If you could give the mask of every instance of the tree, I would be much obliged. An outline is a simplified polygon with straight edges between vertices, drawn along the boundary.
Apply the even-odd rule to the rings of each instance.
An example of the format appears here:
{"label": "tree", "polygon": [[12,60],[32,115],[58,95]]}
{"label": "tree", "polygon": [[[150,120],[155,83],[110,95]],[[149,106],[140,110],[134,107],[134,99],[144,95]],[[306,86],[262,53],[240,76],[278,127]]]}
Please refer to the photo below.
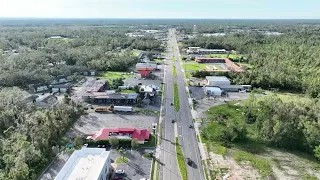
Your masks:
{"label": "tree", "polygon": [[314,156],[319,160],[320,160],[320,145],[319,145],[315,147],[313,151],[314,152]]}
{"label": "tree", "polygon": [[110,137],[109,139],[109,143],[110,143],[112,147],[117,147],[119,144],[119,139],[115,137]]}
{"label": "tree", "polygon": [[76,148],[80,148],[83,144],[84,142],[82,138],[81,137],[77,137],[75,138],[73,143]]}
{"label": "tree", "polygon": [[132,139],[131,141],[131,145],[133,149],[137,149],[139,147],[139,143],[138,143],[137,139]]}
{"label": "tree", "polygon": [[118,151],[122,157],[123,161],[124,160],[127,154],[126,150],[121,147],[120,147]]}

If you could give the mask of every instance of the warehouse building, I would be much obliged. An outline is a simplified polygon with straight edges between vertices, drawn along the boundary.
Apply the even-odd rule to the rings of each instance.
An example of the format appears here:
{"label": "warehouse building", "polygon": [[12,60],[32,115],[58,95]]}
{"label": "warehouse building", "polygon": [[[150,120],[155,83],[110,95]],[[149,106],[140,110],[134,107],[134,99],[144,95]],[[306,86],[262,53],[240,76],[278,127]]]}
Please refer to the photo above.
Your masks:
{"label": "warehouse building", "polygon": [[205,93],[209,95],[210,96],[221,96],[223,91],[218,87],[204,87],[204,89]]}
{"label": "warehouse building", "polygon": [[112,168],[110,159],[109,155],[109,151],[107,151],[103,148],[83,148],[80,150],[75,150],[71,156],[55,178],[55,180],[107,180]]}
{"label": "warehouse building", "polygon": [[206,76],[207,85],[210,86],[228,85],[232,84],[231,83],[229,79],[227,77],[223,76]]}

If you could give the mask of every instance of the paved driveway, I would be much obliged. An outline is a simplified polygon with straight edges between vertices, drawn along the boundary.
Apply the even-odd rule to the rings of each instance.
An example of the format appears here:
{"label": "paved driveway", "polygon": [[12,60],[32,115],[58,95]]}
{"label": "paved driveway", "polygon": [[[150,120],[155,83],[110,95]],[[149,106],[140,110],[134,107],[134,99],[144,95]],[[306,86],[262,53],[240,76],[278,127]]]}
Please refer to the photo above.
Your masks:
{"label": "paved driveway", "polygon": [[[129,160],[129,161],[126,165],[125,163],[117,164],[116,166],[117,168],[115,169],[121,169],[125,171],[125,175],[119,176],[126,180],[140,180],[141,178],[145,178],[149,179],[150,178],[150,174],[151,168],[152,159],[142,157],[142,154],[147,153],[152,150],[148,150],[144,152],[131,151],[129,150],[126,155]],[[111,158],[114,162],[117,157],[120,157],[120,153],[119,155],[116,151],[112,151],[112,154],[110,158]]]}

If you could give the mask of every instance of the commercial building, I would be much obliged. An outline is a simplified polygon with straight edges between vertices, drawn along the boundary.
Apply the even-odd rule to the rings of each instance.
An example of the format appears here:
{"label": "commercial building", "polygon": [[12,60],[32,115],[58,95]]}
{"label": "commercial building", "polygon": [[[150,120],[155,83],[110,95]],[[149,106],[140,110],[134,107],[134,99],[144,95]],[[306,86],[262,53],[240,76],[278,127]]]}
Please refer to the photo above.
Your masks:
{"label": "commercial building", "polygon": [[148,141],[149,141],[150,135],[150,130],[146,129],[127,128],[102,128],[98,133],[91,135],[88,136],[87,139],[98,140],[107,140],[111,137],[114,137],[118,139],[135,139],[140,143],[142,144]]}
{"label": "commercial building", "polygon": [[141,85],[139,91],[141,93],[146,93],[150,95],[150,96],[154,96],[157,92],[157,88],[158,89],[155,85]]}
{"label": "commercial building", "polygon": [[200,54],[225,54],[228,52],[224,49],[199,49],[198,52]]}
{"label": "commercial building", "polygon": [[107,151],[103,148],[83,148],[80,150],[75,150],[71,156],[55,178],[55,180],[105,180],[109,179],[109,174],[111,171],[111,162],[109,156],[109,151]]}
{"label": "commercial building", "polygon": [[30,84],[29,86],[29,90],[33,93],[37,93],[47,91],[49,88],[47,84],[44,84],[41,83],[37,84]]}
{"label": "commercial building", "polygon": [[156,70],[157,68],[157,64],[147,63],[137,63],[136,65],[136,69],[140,74],[143,77],[149,77],[152,71]]}
{"label": "commercial building", "polygon": [[223,76],[206,76],[207,85],[210,86],[215,86],[226,85],[230,85],[231,83],[229,79],[227,77]]}
{"label": "commercial building", "polygon": [[218,87],[204,87],[204,89],[205,93],[206,93],[210,96],[221,96],[223,91]]}
{"label": "commercial building", "polygon": [[51,91],[54,93],[66,93],[70,91],[72,87],[72,85],[68,83],[64,84],[58,84],[50,85]]}
{"label": "commercial building", "polygon": [[201,47],[188,47],[187,51],[188,55],[190,53],[198,53],[199,49],[201,49]]}
{"label": "commercial building", "polygon": [[136,102],[137,96],[138,98],[137,94],[133,93],[128,94],[120,93],[113,93],[111,94],[107,92],[97,92],[93,93],[88,93],[82,96],[83,100],[89,103],[98,104],[121,104],[119,105],[128,104],[135,104]]}
{"label": "commercial building", "polygon": [[208,58],[198,57],[200,58],[196,58],[196,62],[201,63],[225,63],[228,68],[227,70],[213,70],[216,71],[222,71],[220,72],[227,71],[231,71],[242,72],[244,71],[241,67],[237,65],[228,58]]}

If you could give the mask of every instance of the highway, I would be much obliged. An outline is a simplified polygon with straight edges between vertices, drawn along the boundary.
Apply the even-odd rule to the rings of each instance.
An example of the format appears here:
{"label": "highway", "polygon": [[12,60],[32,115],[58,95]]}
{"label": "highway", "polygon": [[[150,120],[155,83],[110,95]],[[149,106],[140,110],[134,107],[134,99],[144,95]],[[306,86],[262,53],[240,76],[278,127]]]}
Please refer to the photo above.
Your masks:
{"label": "highway", "polygon": [[[179,95],[180,106],[180,110],[176,113],[176,117],[178,126],[179,142],[182,146],[185,158],[189,158],[193,161],[193,165],[189,167],[186,163],[188,178],[190,180],[205,180],[205,179],[201,163],[200,150],[199,152],[198,143],[196,137],[195,130],[188,126],[193,125],[191,111],[188,99],[188,95],[187,93],[185,79],[184,75],[182,71],[180,54],[175,34],[175,29],[170,29],[169,34],[170,40],[168,41],[172,44],[168,47],[173,47],[174,51],[173,53],[175,60],[176,70],[177,74],[176,81],[178,85]],[[174,93],[170,91],[171,95]],[[170,95],[167,92],[166,95]],[[169,79],[169,77],[166,78]]]}
{"label": "highway", "polygon": [[169,39],[167,50],[167,64],[165,69],[164,82],[164,89],[165,89],[163,94],[164,98],[161,115],[162,117],[161,127],[162,129],[162,134],[160,148],[160,160],[163,164],[160,168],[159,175],[159,179],[168,180],[181,180],[181,176],[178,168],[175,147],[175,136],[174,125],[171,121],[175,119],[176,113],[174,110],[174,106],[170,105],[173,103],[173,83],[174,81],[172,71],[172,59],[173,53],[171,44]]}

